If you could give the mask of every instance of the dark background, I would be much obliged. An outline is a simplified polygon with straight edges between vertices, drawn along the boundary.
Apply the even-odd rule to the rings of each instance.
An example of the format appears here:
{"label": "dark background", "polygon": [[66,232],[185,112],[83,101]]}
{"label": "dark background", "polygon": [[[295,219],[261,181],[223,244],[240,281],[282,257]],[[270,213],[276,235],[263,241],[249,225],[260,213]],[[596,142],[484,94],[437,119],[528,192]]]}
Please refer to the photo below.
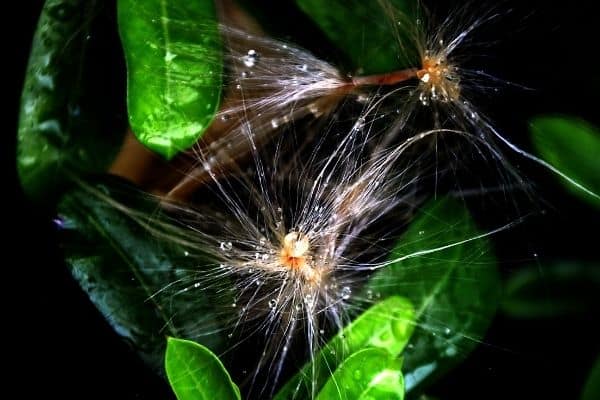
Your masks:
{"label": "dark background", "polygon": [[[14,71],[4,79],[9,82],[7,127],[3,134],[2,156],[4,179],[8,187],[8,205],[5,209],[5,244],[9,255],[4,262],[4,329],[6,349],[14,377],[4,383],[4,392],[16,388],[23,397],[158,399],[168,398],[168,388],[148,370],[110,328],[70,276],[62,261],[48,216],[28,203],[18,186],[14,160],[14,145],[20,93],[32,36],[43,1],[34,0],[10,15],[14,26],[5,38],[14,48]],[[556,112],[578,115],[600,126],[598,107],[599,73],[594,60],[598,48],[597,17],[592,1],[576,0],[556,5],[546,1],[515,2],[505,4],[515,9],[485,34],[500,40],[490,51],[489,68],[494,74],[529,87],[534,90],[509,89],[501,92],[490,106],[492,117],[511,139],[527,148],[527,119],[538,113]],[[484,342],[466,361],[433,386],[429,392],[441,399],[577,399],[587,374],[600,351],[598,315],[526,321],[510,319],[500,314],[495,320]],[[573,259],[597,262],[599,213],[564,192],[555,178],[534,165],[524,162],[521,167],[537,186],[536,192],[545,213],[536,213],[515,229],[494,239],[506,275],[525,264],[555,259]],[[272,12],[288,12],[284,2],[260,0],[258,6],[268,5]],[[451,8],[450,2],[441,2],[440,8]]]}

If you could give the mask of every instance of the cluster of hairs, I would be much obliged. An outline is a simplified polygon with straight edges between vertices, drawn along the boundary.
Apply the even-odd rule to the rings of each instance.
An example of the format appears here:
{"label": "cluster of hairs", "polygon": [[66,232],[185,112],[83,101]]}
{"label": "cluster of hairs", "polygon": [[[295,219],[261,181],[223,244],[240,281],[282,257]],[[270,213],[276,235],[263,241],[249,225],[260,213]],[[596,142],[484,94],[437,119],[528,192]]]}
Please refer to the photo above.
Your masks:
{"label": "cluster of hairs", "polygon": [[[183,177],[159,197],[173,227],[166,229],[163,222],[152,223],[132,211],[128,212],[162,240],[173,240],[198,257],[198,269],[185,269],[176,282],[166,282],[162,291],[172,295],[217,292],[223,305],[220,328],[202,329],[202,316],[188,316],[198,321],[198,341],[220,329],[229,338],[232,349],[259,335],[265,344],[250,383],[254,385],[261,370],[276,383],[293,344],[299,336],[310,361],[331,333],[342,329],[357,312],[377,301],[377,294],[359,295],[359,288],[372,272],[403,260],[387,258],[390,240],[398,234],[420,204],[431,195],[431,185],[445,175],[451,176],[459,164],[476,154],[501,166],[503,177],[523,182],[501,153],[507,149],[546,165],[514,145],[498,131],[468,97],[473,93],[498,83],[483,71],[465,69],[463,64],[474,30],[499,15],[490,12],[479,18],[466,18],[467,8],[458,11],[436,26],[428,25],[424,16],[412,21],[386,2],[380,2],[390,17],[407,35],[398,49],[415,55],[415,66],[379,75],[349,76],[331,64],[294,45],[226,26],[220,28],[225,49],[224,100],[214,122],[198,144],[184,156],[191,161]],[[402,258],[407,258],[437,251],[434,247]],[[444,163],[440,144],[449,142]]]}

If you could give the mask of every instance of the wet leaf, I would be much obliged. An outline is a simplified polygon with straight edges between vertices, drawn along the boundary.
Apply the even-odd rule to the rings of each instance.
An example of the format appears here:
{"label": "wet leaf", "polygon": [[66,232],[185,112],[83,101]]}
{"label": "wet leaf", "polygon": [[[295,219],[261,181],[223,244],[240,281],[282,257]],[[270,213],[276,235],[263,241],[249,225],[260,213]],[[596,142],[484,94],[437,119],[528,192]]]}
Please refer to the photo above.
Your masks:
{"label": "wet leaf", "polygon": [[[414,305],[417,326],[403,355],[405,364],[404,368],[406,391],[410,391],[426,379],[439,374],[464,358],[481,340],[497,308],[500,288],[496,263],[488,238],[478,238],[481,234],[463,204],[450,199],[443,199],[432,202],[425,206],[395,246],[389,259],[397,261],[373,275],[365,289],[384,297],[399,295],[404,296]],[[426,252],[432,249],[439,249],[433,252]]]}
{"label": "wet leaf", "polygon": [[600,300],[597,295],[600,288],[600,266],[581,262],[553,262],[553,263],[529,266],[518,271],[509,278],[505,285],[502,306],[502,311],[514,318],[538,318],[598,315],[600,311]]}
{"label": "wet leaf", "polygon": [[199,268],[197,259],[187,259],[182,250],[156,239],[122,208],[127,207],[142,213],[148,221],[159,218],[157,204],[148,199],[124,195],[132,191],[131,187],[118,186],[113,182],[73,190],[65,195],[59,204],[58,223],[61,229],[61,239],[66,261],[74,278],[117,333],[129,342],[151,366],[157,369],[162,365],[165,342],[164,338],[168,335],[199,340],[215,350],[221,344],[218,334],[200,338],[195,336],[199,324],[204,327],[217,327],[218,323],[213,316],[210,293],[194,291],[174,294],[166,289],[169,284],[181,278],[187,268]]}
{"label": "wet leaf", "polygon": [[530,130],[533,146],[540,157],[571,179],[599,196],[591,195],[565,179],[560,180],[570,192],[591,204],[600,207],[600,164],[597,160],[600,156],[600,131],[595,127],[580,119],[572,117],[548,116],[539,116],[530,121]]}
{"label": "wet leaf", "polygon": [[[327,1],[326,6],[322,0],[296,0],[299,7],[317,23],[331,41],[347,54],[357,70],[362,74],[382,73],[415,66],[418,60],[414,50],[406,39],[410,35],[409,26],[413,26],[417,13],[416,2],[409,0],[392,0],[389,5],[382,6],[382,2],[376,1],[354,0],[333,0]],[[401,19],[392,17],[388,8],[390,5],[404,15]],[[404,21],[399,25],[399,20]]]}
{"label": "wet leaf", "polygon": [[[275,397],[275,399],[300,399],[307,398],[313,389],[318,390],[339,364],[343,362],[346,357],[364,348],[373,348],[384,349],[390,355],[395,357],[399,355],[406,345],[413,331],[414,323],[414,309],[410,302],[403,298],[396,296],[392,296],[376,304],[362,314],[329,341],[315,357],[314,371],[315,375],[313,379],[313,367],[310,363],[304,366],[301,371],[285,384]],[[314,382],[314,388],[310,385]]]}
{"label": "wet leaf", "polygon": [[222,77],[222,60],[221,47],[213,0],[147,0],[142,2],[133,0],[119,0],[118,5],[119,28],[127,63],[128,85],[127,100],[129,119],[133,131],[143,144],[168,159],[194,144],[211,122],[219,105]]}
{"label": "wet leaf", "polygon": [[[22,94],[19,121],[17,149],[17,168],[23,189],[31,198],[48,204],[50,198],[58,193],[66,179],[65,171],[74,172],[80,171],[97,172],[103,171],[114,156],[121,141],[125,127],[124,121],[114,119],[121,101],[111,97],[115,82],[109,68],[103,67],[100,75],[97,60],[113,57],[109,49],[94,47],[96,37],[95,22],[105,6],[103,2],[84,0],[48,0],[43,7],[33,41]],[[118,64],[118,60],[112,60],[112,64]],[[104,40],[109,40],[101,31]]]}
{"label": "wet leaf", "polygon": [[215,399],[224,400],[241,398],[239,389],[231,379],[229,374],[217,356],[204,346],[191,341],[172,338],[168,338],[165,359],[165,367],[170,384],[178,400],[202,400]]}
{"label": "wet leaf", "polygon": [[383,349],[375,348],[367,348],[354,353],[341,364],[325,384],[316,399],[323,400],[402,400],[404,396],[404,387],[401,369],[401,360]]}

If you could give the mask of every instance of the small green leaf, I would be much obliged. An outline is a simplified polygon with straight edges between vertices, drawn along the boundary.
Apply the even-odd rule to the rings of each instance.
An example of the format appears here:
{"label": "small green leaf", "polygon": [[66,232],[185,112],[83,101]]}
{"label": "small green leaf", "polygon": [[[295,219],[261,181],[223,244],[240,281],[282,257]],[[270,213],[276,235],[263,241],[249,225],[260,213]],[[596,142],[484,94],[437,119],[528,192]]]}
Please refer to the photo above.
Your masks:
{"label": "small green leaf", "polygon": [[[156,240],[147,230],[123,211],[123,206],[144,214],[147,220],[159,218],[157,204],[150,199],[124,195],[133,189],[122,184],[120,190],[113,182],[78,189],[68,192],[60,201],[58,222],[66,262],[73,276],[115,331],[130,343],[146,362],[159,371],[162,361],[166,334],[199,340],[197,336],[198,326],[215,331],[219,325],[214,315],[214,302],[206,290],[176,293],[165,289],[168,285],[181,279],[192,270],[198,270],[198,260],[183,256],[185,251]],[[214,334],[200,339],[213,349],[218,349],[221,343],[219,335]]]}
{"label": "small green leaf", "polygon": [[354,353],[343,362],[325,384],[315,400],[402,400],[404,396],[404,384],[401,369],[401,360],[393,356],[384,349],[374,348],[367,348]]}
{"label": "small green leaf", "polygon": [[481,340],[496,310],[499,300],[500,285],[496,264],[489,241],[481,235],[463,204],[450,199],[442,199],[426,205],[399,241],[391,255],[391,260],[398,261],[374,274],[364,289],[385,297],[399,295],[407,297],[415,307],[415,315],[417,326],[404,355],[404,367],[406,390],[410,391],[424,380],[447,369],[465,357]]}
{"label": "small green leaf", "polygon": [[600,154],[600,131],[595,127],[580,119],[572,117],[546,116],[539,116],[530,121],[530,130],[533,146],[540,157],[567,177],[595,194],[595,196],[578,187],[567,179],[561,179],[567,190],[593,205],[600,207],[600,164],[599,160]]}
{"label": "small green leaf", "polygon": [[[415,66],[418,61],[417,55],[407,39],[410,35],[407,24],[413,25],[417,9],[417,2],[410,0],[392,0],[389,5],[383,6],[381,2],[373,0],[329,0],[325,2],[321,0],[295,0],[300,8],[316,22],[332,42],[347,54],[357,70],[366,74],[390,72],[396,70]],[[391,7],[404,14],[401,25],[391,14]]]}
{"label": "small green leaf", "polygon": [[363,313],[328,342],[315,358],[314,365],[308,364],[303,367],[301,371],[285,384],[275,397],[275,399],[300,399],[307,398],[313,389],[319,389],[331,373],[347,356],[365,348],[375,348],[384,349],[394,357],[400,354],[408,342],[414,327],[414,309],[410,302],[395,295],[376,304]]}
{"label": "small green leaf", "polygon": [[[114,77],[104,68],[98,68],[98,60],[115,56],[104,48],[92,47],[96,40],[95,21],[105,5],[100,1],[78,0],[48,0],[43,7],[33,41],[22,94],[19,121],[17,148],[17,167],[22,187],[31,198],[49,205],[49,199],[58,194],[66,179],[65,171],[102,172],[113,158],[125,132],[125,121],[114,121],[121,103],[109,95],[115,95],[107,88],[114,87]],[[108,42],[109,38],[101,37]]]}
{"label": "small green leaf", "polygon": [[589,375],[582,391],[581,400],[598,400],[600,397],[600,357],[598,357]]}
{"label": "small green leaf", "polygon": [[537,318],[597,315],[600,311],[600,300],[597,295],[600,288],[600,269],[598,265],[579,262],[555,262],[548,264],[529,266],[518,271],[511,276],[505,284],[504,297],[502,303],[502,311],[514,318]]}
{"label": "small green leaf", "polygon": [[147,0],[143,1],[129,0],[118,0],[118,17],[120,34],[127,62],[128,88],[127,100],[129,119],[133,131],[143,144],[167,158],[171,158],[178,152],[185,150],[195,143],[212,121],[219,106],[222,80],[222,62],[221,45],[213,0]]}
{"label": "small green leaf", "polygon": [[210,400],[215,399],[224,400],[235,399],[240,400],[240,390],[231,379],[229,374],[217,356],[207,348],[192,341],[177,339],[169,337],[167,341],[167,348],[165,358],[165,366],[168,378],[172,388],[176,395],[178,400]]}

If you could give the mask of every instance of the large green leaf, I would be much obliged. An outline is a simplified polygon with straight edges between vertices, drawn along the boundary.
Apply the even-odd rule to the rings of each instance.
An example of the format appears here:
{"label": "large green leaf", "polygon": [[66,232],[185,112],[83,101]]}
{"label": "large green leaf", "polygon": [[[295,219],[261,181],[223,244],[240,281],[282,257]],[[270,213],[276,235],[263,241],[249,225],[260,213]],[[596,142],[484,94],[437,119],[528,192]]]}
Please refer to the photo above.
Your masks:
{"label": "large green leaf", "polygon": [[[541,116],[533,119],[530,123],[531,138],[535,149],[540,157],[567,177],[561,180],[568,190],[591,204],[600,207],[600,131],[583,120],[572,117],[546,116]],[[590,193],[577,186],[577,184],[584,186]]]}
{"label": "large green leaf", "polygon": [[211,122],[219,105],[222,77],[222,60],[221,47],[213,0],[147,0],[143,1],[129,0],[118,0],[119,28],[127,63],[128,83],[127,99],[129,119],[133,131],[143,144],[169,159],[178,152],[189,148],[201,135]]}
{"label": "large green leaf", "polygon": [[597,400],[600,396],[600,355],[596,360],[592,369],[583,388],[582,394],[580,400]]}
{"label": "large green leaf", "polygon": [[425,379],[442,372],[465,357],[481,340],[497,308],[500,289],[496,263],[488,240],[481,235],[463,204],[450,199],[443,199],[427,204],[399,241],[390,256],[394,263],[374,274],[365,288],[382,297],[401,295],[409,299],[415,307],[417,327],[404,354],[404,366],[406,390],[410,390]]}
{"label": "large green leaf", "polygon": [[173,245],[168,245],[156,239],[125,210],[124,206],[144,214],[147,221],[158,220],[157,204],[147,199],[125,196],[123,191],[132,189],[121,186],[121,191],[114,185],[100,184],[95,186],[74,190],[66,194],[59,204],[59,222],[66,261],[74,277],[98,309],[118,333],[131,343],[147,362],[155,368],[161,368],[166,335],[200,340],[209,347],[217,349],[220,344],[220,336],[216,334],[199,338],[198,331],[214,330],[218,325],[214,315],[209,292],[205,290],[193,290],[174,293],[168,290],[168,285],[189,275],[189,270],[198,270],[198,260],[186,256],[184,251]]}
{"label": "large green leaf", "polygon": [[343,362],[325,384],[316,399],[321,400],[402,400],[404,396],[404,384],[401,369],[402,361],[383,349],[375,348],[366,348],[353,354]]}
{"label": "large green leaf", "polygon": [[222,400],[241,399],[239,389],[231,379],[229,374],[217,356],[207,348],[192,341],[177,339],[168,337],[165,359],[165,367],[170,384],[178,400],[208,400],[217,399]]}
{"label": "large green leaf", "polygon": [[[17,151],[17,167],[22,186],[28,195],[35,200],[48,202],[49,195],[56,195],[65,179],[65,171],[102,171],[113,157],[124,133],[125,121],[114,122],[115,108],[121,103],[116,99],[108,97],[113,94],[109,88],[115,86],[114,77],[105,69],[98,68],[98,60],[109,58],[114,54],[104,48],[93,46],[96,41],[95,21],[104,6],[103,1],[75,0],[48,0],[43,7],[33,42],[26,74],[20,109]],[[109,41],[105,34],[99,33],[99,39]],[[105,63],[118,63],[117,60],[109,60]]]}
{"label": "large green leaf", "polygon": [[[410,31],[416,22],[417,2],[410,0],[393,0],[385,7],[378,0],[295,0],[301,9],[317,23],[331,41],[347,54],[357,71],[367,74],[389,72],[399,69],[415,66],[419,60],[412,44],[406,39],[411,35]],[[403,16],[399,17],[400,12]]]}
{"label": "large green leaf", "polygon": [[502,310],[507,314],[516,318],[531,318],[560,317],[597,315],[600,311],[600,300],[597,294],[600,289],[600,266],[592,263],[574,262],[554,262],[548,264],[534,265],[521,269],[512,275],[505,284],[502,305]]}
{"label": "large green leaf", "polygon": [[403,298],[396,296],[392,296],[376,304],[362,314],[329,341],[315,357],[314,361],[304,366],[301,371],[288,381],[274,398],[279,400],[308,398],[311,392],[318,390],[341,362],[350,355],[364,348],[375,348],[384,349],[388,353],[395,357],[399,355],[406,345],[413,331],[414,323],[414,309],[410,302]]}

